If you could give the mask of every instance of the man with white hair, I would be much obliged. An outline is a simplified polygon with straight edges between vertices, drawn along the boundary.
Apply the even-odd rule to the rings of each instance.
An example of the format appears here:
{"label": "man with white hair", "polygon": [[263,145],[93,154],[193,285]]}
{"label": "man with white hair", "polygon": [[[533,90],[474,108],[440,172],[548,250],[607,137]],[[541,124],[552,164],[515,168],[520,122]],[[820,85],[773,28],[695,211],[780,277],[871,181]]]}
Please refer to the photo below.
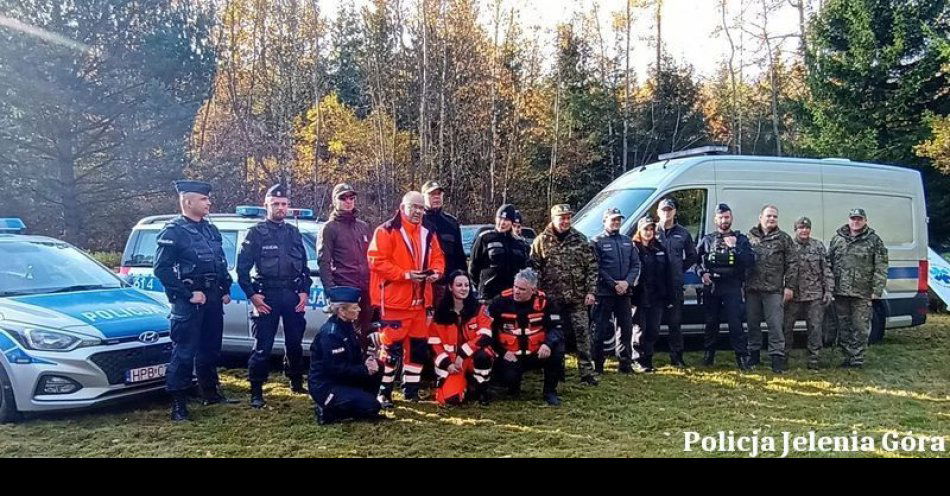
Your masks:
{"label": "man with white hair", "polygon": [[175,186],[179,196],[181,215],[168,222],[158,234],[154,268],[154,274],[162,284],[172,309],[170,314],[173,349],[166,373],[167,388],[173,399],[170,418],[174,421],[188,420],[187,401],[187,390],[191,388],[194,370],[205,405],[234,402],[221,395],[216,367],[221,353],[223,326],[223,306],[230,302],[231,279],[222,247],[222,236],[216,227],[204,219],[210,212],[210,184],[196,181],[176,181]]}
{"label": "man with white hair", "polygon": [[379,338],[384,366],[378,401],[385,408],[392,408],[392,394],[397,366],[403,362],[403,389],[407,400],[417,402],[421,372],[429,357],[428,334],[428,317],[433,305],[433,284],[440,279],[445,269],[445,261],[437,235],[422,224],[425,207],[423,195],[416,190],[404,194],[399,210],[394,217],[376,228],[367,253],[370,269],[370,296],[373,306],[379,307],[381,328]]}
{"label": "man with white hair", "polygon": [[560,403],[556,388],[563,371],[564,355],[564,337],[561,322],[561,315],[553,301],[549,300],[543,292],[538,291],[539,276],[533,269],[525,268],[515,275],[513,287],[502,292],[488,307],[489,316],[493,319],[492,328],[496,352],[501,358],[495,361],[495,377],[508,387],[509,395],[520,396],[523,373],[527,370],[541,368],[544,372],[543,399],[549,405],[557,407]]}

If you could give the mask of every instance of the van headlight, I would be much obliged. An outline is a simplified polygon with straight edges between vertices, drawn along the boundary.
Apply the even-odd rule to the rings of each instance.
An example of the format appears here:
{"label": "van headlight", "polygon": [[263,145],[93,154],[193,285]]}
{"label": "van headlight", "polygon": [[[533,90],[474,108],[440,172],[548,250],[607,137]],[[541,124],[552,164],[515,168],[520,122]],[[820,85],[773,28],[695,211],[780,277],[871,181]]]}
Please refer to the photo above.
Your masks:
{"label": "van headlight", "polygon": [[10,328],[5,326],[4,329],[10,331],[16,337],[20,343],[29,349],[39,351],[47,351],[66,352],[82,347],[93,346],[101,344],[100,339],[82,334],[64,331],[34,327]]}

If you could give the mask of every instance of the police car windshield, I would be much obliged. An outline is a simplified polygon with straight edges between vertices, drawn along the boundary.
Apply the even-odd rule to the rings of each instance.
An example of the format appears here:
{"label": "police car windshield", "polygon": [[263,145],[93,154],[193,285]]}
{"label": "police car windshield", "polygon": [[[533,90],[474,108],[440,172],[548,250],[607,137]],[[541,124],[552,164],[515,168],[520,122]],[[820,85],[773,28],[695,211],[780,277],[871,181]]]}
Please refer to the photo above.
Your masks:
{"label": "police car windshield", "polygon": [[0,242],[0,297],[33,294],[113,288],[121,288],[124,284],[116,276],[70,245],[60,242],[22,241]]}
{"label": "police car windshield", "polygon": [[652,188],[624,189],[602,191],[597,195],[579,212],[575,214],[572,226],[589,238],[598,235],[603,229],[603,214],[606,209],[614,207],[619,209],[624,216],[628,218],[636,213],[646,200],[656,191]]}

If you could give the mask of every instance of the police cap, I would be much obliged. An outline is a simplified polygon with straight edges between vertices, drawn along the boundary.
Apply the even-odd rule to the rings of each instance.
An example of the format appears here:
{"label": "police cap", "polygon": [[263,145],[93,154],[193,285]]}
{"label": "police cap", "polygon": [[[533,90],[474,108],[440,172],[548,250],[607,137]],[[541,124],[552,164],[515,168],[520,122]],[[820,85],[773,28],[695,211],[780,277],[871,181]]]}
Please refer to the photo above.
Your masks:
{"label": "police cap", "polygon": [[357,303],[359,302],[361,290],[359,288],[344,286],[335,286],[326,290],[327,299],[332,303]]}
{"label": "police cap", "polygon": [[568,204],[556,204],[551,209],[551,216],[558,216],[570,214],[574,213],[570,205]]}
{"label": "police cap", "polygon": [[605,219],[610,219],[618,217],[625,218],[625,216],[621,213],[620,208],[612,207],[605,210],[603,217]]}
{"label": "police cap", "polygon": [[677,209],[677,204],[675,199],[671,197],[663,198],[659,203],[659,209],[663,210],[670,209]]}
{"label": "police cap", "polygon": [[268,189],[266,193],[265,197],[271,197],[286,198],[287,194],[286,195],[286,190],[284,186],[280,184],[275,184]]}
{"label": "police cap", "polygon": [[648,226],[655,226],[656,223],[651,216],[647,215],[638,220],[637,227],[638,230],[642,229]]}
{"label": "police cap", "polygon": [[497,210],[496,214],[496,218],[505,219],[513,221],[518,212],[516,208],[513,204],[504,204]]}
{"label": "police cap", "polygon": [[810,219],[806,216],[802,216],[795,221],[794,225],[794,229],[805,228],[811,229],[812,223]]}
{"label": "police cap", "polygon": [[191,193],[198,193],[206,196],[210,194],[212,187],[209,183],[205,182],[190,180],[178,180],[173,182],[173,183],[178,194]]}
{"label": "police cap", "polygon": [[720,213],[731,212],[731,209],[727,204],[723,203],[719,203],[716,208],[716,213]]}
{"label": "police cap", "polygon": [[512,222],[517,223],[522,223],[523,219],[521,212],[518,210],[516,210],[512,219]]}
{"label": "police cap", "polygon": [[849,213],[849,218],[854,217],[860,217],[866,219],[867,217],[865,210],[862,208],[853,208]]}

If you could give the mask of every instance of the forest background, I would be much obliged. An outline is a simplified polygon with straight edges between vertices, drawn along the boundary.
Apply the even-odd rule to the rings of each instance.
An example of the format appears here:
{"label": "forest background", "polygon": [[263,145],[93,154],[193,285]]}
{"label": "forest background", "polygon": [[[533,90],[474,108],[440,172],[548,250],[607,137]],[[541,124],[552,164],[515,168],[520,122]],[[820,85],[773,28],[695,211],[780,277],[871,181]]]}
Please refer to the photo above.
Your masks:
{"label": "forest background", "polygon": [[[684,26],[684,19],[664,17],[663,0],[584,0],[563,11],[563,21],[546,30],[531,23],[523,0],[128,0],[0,0],[0,216],[22,216],[32,232],[60,237],[91,250],[121,250],[131,226],[142,216],[177,211],[171,181],[185,176],[213,182],[214,211],[232,211],[237,204],[259,204],[266,188],[279,180],[290,186],[295,206],[314,208],[322,220],[330,211],[329,191],[342,180],[357,187],[362,215],[373,225],[391,215],[403,193],[433,178],[447,186],[448,209],[464,223],[489,222],[500,203],[516,203],[534,228],[544,227],[550,204],[568,202],[579,208],[609,182],[629,170],[654,161],[658,154],[717,143],[737,154],[844,158],[913,167],[924,175],[932,245],[950,240],[950,13],[944,0],[694,0],[715,6],[717,29],[692,34],[697,43],[725,40],[726,52],[709,51],[717,69],[698,75],[693,62],[670,52],[664,39]],[[798,20],[792,30],[776,27],[778,13]],[[632,63],[647,52],[650,63]]]}

